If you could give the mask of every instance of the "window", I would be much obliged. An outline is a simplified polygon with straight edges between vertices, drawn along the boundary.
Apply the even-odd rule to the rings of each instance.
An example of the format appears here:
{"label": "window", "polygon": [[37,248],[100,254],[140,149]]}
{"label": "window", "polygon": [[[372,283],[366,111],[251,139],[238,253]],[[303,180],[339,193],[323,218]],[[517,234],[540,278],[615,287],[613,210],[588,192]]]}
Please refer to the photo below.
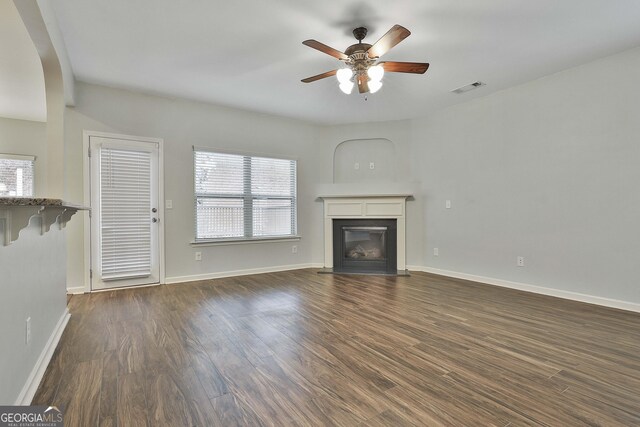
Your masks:
{"label": "window", "polygon": [[297,232],[296,161],[292,160],[202,151],[194,151],[196,231],[196,241],[211,240],[240,240],[295,236]]}
{"label": "window", "polygon": [[0,197],[33,197],[34,193],[34,167],[35,157],[31,156],[0,154]]}

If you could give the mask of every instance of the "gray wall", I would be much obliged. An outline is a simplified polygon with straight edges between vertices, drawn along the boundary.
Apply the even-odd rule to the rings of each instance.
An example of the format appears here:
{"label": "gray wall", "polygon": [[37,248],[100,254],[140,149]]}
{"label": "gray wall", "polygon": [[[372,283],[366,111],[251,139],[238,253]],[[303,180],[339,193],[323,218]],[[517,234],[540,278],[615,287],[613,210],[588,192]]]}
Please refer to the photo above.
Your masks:
{"label": "gray wall", "polygon": [[[640,65],[639,48],[441,111],[426,118],[412,121],[411,149],[416,177],[422,184],[420,197],[423,203],[425,228],[422,265],[448,270],[626,301],[640,303],[638,280],[640,253],[640,199],[638,187],[640,180],[640,87],[637,82]],[[525,267],[516,267],[516,256],[525,256]],[[453,203],[451,209],[444,209],[447,198]],[[433,247],[439,247],[440,256],[433,256]]]}
{"label": "gray wall", "polygon": [[[407,207],[407,263],[411,265],[422,265],[422,243],[423,237],[422,204],[416,191],[419,186],[415,181],[415,173],[411,159],[411,146],[412,124],[410,120],[323,127],[320,131],[319,141],[315,148],[317,162],[323,165],[322,169],[323,173],[317,175],[316,194],[344,194],[399,193],[416,194],[416,198],[408,200]],[[348,176],[355,160],[360,162],[366,171]],[[322,234],[318,237],[320,253],[313,259],[317,262],[323,261]],[[337,175],[348,178],[341,182],[333,183],[333,172],[336,167],[340,171]],[[394,156],[387,156],[389,149],[387,144],[379,144],[382,140],[394,146]],[[367,169],[370,160],[377,162],[373,171]],[[317,201],[322,212],[322,203]],[[345,145],[350,148],[343,150]]]}
{"label": "gray wall", "polygon": [[[67,193],[72,201],[81,202],[83,198],[82,159],[83,130],[111,132],[164,139],[165,198],[173,201],[173,209],[165,212],[166,253],[166,277],[170,278],[203,275],[219,272],[268,267],[294,265],[311,262],[312,244],[317,241],[311,238],[313,228],[321,225],[321,212],[314,210],[314,189],[316,165],[313,155],[313,147],[316,142],[317,127],[303,122],[194,102],[147,95],[99,86],[79,83],[77,87],[76,108],[68,108],[65,116]],[[299,242],[254,243],[237,245],[193,247],[189,244],[194,238],[193,160],[192,145],[197,146],[295,157],[298,161],[299,232],[303,238]],[[83,233],[81,221],[69,225],[69,287],[83,286]],[[194,261],[195,251],[202,251],[202,262]],[[298,245],[298,254],[292,254],[291,245]]]}
{"label": "gray wall", "polygon": [[[41,235],[40,220],[32,219],[30,225],[21,231],[19,239],[8,246],[0,245],[0,334],[2,341],[0,348],[0,405],[13,405],[42,353],[57,324],[66,313],[65,276],[65,252],[61,250],[65,246],[64,233],[54,224],[49,232]],[[26,320],[31,317],[31,341],[28,345],[25,340],[26,328]]]}
{"label": "gray wall", "polygon": [[[82,129],[165,138],[165,197],[174,201],[174,211],[167,211],[167,277],[178,277],[254,268],[322,262],[322,204],[315,196],[330,193],[409,191],[416,195],[407,205],[407,264],[422,266],[638,303],[640,295],[635,282],[640,246],[637,242],[640,202],[635,187],[639,181],[640,89],[634,82],[640,65],[639,48],[443,110],[422,118],[392,122],[334,126],[316,126],[302,122],[209,105],[145,95],[80,83],[77,108],[67,110],[66,129],[67,163],[67,181],[67,191],[75,201],[82,201]],[[195,145],[297,156],[299,160],[300,230],[303,237],[298,255],[291,255],[291,243],[204,247],[202,263],[193,261],[193,216],[191,147]],[[396,158],[378,172],[386,177],[366,182],[351,177],[341,184],[334,184],[334,153],[344,140],[383,139],[393,142]],[[81,226],[77,220],[69,229],[70,257],[82,256]],[[81,286],[83,264],[70,260],[70,286]],[[348,156],[365,159],[380,154],[375,146],[357,146]],[[516,256],[525,256],[525,267],[516,267]],[[444,209],[446,200],[452,200],[452,209]],[[432,256],[434,246],[440,249],[439,257]]]}
{"label": "gray wall", "polygon": [[19,120],[0,117],[0,153],[7,154],[31,155],[36,156],[35,169],[35,196],[47,196],[46,186],[47,164],[46,122]]}
{"label": "gray wall", "polygon": [[395,144],[390,140],[378,138],[376,139],[354,139],[343,141],[335,148],[333,160],[333,183],[340,183],[396,182],[397,158]]}

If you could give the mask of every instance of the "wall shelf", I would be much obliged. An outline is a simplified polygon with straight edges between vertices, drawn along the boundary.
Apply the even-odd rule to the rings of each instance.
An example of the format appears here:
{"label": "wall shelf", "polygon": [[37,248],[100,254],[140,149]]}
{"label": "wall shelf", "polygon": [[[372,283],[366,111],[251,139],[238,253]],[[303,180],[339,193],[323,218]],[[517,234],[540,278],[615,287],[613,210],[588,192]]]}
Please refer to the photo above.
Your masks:
{"label": "wall shelf", "polygon": [[48,232],[55,223],[61,229],[63,229],[72,216],[79,210],[87,210],[89,209],[79,205],[65,202],[59,199],[33,198],[12,198],[0,197],[0,246],[7,246],[19,239],[20,231],[27,227],[32,218],[39,217],[41,225],[41,234]]}

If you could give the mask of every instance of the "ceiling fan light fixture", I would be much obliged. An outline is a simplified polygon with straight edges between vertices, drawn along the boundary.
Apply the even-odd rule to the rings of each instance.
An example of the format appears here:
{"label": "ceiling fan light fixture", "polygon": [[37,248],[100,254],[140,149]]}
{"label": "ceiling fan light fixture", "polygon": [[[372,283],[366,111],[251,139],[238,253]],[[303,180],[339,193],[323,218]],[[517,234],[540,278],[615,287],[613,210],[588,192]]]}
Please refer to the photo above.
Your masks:
{"label": "ceiling fan light fixture", "polygon": [[351,69],[347,68],[343,68],[338,70],[336,74],[338,81],[342,84],[349,82],[353,75],[353,71]]}
{"label": "ceiling fan light fixture", "polygon": [[312,39],[303,41],[303,44],[338,59],[342,64],[340,69],[336,69],[303,79],[302,83],[309,83],[335,75],[339,83],[340,90],[346,94],[350,94],[357,83],[359,94],[374,93],[381,89],[383,76],[388,72],[418,74],[424,74],[429,67],[429,63],[383,61],[376,64],[379,58],[411,34],[406,28],[396,24],[372,45],[361,41],[366,37],[367,30],[364,26],[356,28],[353,33],[358,42],[346,48],[343,52]]}
{"label": "ceiling fan light fixture", "polygon": [[353,83],[348,80],[347,81],[340,83],[339,87],[342,92],[348,95],[351,94],[352,91],[354,86],[354,83]]}
{"label": "ceiling fan light fixture", "polygon": [[368,82],[369,93],[375,93],[381,88],[383,84],[381,81],[372,80]]}
{"label": "ceiling fan light fixture", "polygon": [[383,66],[379,65],[377,65],[370,67],[367,71],[367,73],[371,81],[375,81],[379,82],[381,81],[384,74],[384,70]]}

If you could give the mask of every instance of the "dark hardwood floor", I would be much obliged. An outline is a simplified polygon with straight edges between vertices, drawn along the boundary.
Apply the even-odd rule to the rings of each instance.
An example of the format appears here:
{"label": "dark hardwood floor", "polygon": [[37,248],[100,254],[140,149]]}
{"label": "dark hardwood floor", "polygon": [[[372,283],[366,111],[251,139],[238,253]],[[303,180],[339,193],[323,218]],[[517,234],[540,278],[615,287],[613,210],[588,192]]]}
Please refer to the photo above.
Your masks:
{"label": "dark hardwood floor", "polygon": [[313,270],[286,272],[75,296],[68,302],[72,316],[37,393],[33,404],[66,405],[66,426],[228,426],[291,425],[398,426],[402,425],[451,426],[640,426],[640,315],[637,314],[420,273],[407,277],[345,276],[319,275]]}

